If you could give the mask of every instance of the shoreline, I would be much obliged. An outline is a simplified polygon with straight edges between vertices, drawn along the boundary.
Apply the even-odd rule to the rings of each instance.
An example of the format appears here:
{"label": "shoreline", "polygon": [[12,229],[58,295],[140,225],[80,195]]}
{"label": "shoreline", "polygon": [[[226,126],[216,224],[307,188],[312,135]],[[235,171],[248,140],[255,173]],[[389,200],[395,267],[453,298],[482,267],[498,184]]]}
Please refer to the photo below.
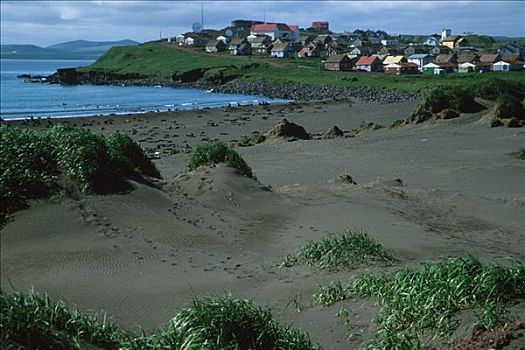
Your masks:
{"label": "shoreline", "polygon": [[53,121],[70,123],[75,122],[90,122],[102,120],[126,120],[126,118],[131,118],[136,119],[142,117],[149,117],[156,118],[193,115],[204,113],[210,113],[214,114],[222,112],[229,113],[240,113],[244,111],[275,111],[283,108],[325,105],[351,104],[358,103],[368,104],[368,102],[361,102],[354,99],[341,99],[338,100],[295,101],[245,105],[230,106],[226,105],[222,106],[184,109],[165,111],[155,111],[133,112],[119,114],[97,115],[69,116],[31,118],[1,119],[0,123],[16,125],[29,125],[34,126],[40,123],[45,126],[48,121]]}
{"label": "shoreline", "polygon": [[241,76],[215,77],[206,77],[206,70],[196,69],[179,74],[175,74],[170,78],[165,78],[153,76],[143,76],[137,73],[121,74],[95,69],[80,72],[77,68],[63,68],[48,76],[43,81],[41,76],[24,75],[27,80],[35,79],[34,83],[75,85],[112,86],[157,86],[177,88],[192,88],[209,91],[213,93],[223,93],[265,96],[263,97],[300,101],[305,101],[344,98],[356,98],[365,102],[380,102],[384,103],[411,102],[419,100],[421,93],[387,89],[364,87],[346,88],[323,84],[287,83],[272,83],[264,81],[253,81],[245,79]]}
{"label": "shoreline", "polygon": [[206,106],[205,107],[197,106],[194,108],[178,108],[163,110],[150,110],[138,111],[116,112],[112,112],[108,114],[88,114],[76,115],[54,116],[25,117],[4,119],[0,114],[0,123],[5,122],[7,123],[24,121],[29,122],[41,120],[40,121],[63,119],[72,119],[77,120],[81,118],[93,118],[114,117],[118,118],[126,116],[139,115],[151,113],[156,114],[180,112],[192,111],[213,110],[223,108],[237,108],[261,106],[282,105],[286,105],[296,103],[295,101],[279,101],[275,102],[265,101],[261,101],[264,103],[253,104],[229,103],[224,105]]}

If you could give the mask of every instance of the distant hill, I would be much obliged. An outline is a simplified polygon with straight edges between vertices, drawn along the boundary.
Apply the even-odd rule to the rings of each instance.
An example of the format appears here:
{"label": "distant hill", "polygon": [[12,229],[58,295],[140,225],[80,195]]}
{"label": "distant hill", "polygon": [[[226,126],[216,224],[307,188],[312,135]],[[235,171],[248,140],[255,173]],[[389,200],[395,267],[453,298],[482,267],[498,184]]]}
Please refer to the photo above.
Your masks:
{"label": "distant hill", "polygon": [[66,42],[53,45],[44,48],[34,45],[0,45],[0,58],[33,59],[97,59],[113,46],[131,46],[138,45],[138,42],[131,40],[109,41],[101,42],[81,40]]}

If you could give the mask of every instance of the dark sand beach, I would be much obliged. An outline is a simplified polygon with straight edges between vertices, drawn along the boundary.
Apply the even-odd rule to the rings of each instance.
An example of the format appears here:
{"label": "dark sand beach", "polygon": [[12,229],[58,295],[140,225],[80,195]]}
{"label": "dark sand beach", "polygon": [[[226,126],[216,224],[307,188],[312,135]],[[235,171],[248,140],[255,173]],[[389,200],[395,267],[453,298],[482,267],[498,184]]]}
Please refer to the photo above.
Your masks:
{"label": "dark sand beach", "polygon": [[[455,257],[473,255],[483,261],[507,262],[524,259],[525,163],[511,154],[524,146],[525,132],[522,128],[492,128],[479,121],[481,114],[465,115],[457,119],[388,128],[393,121],[409,116],[415,102],[382,104],[346,101],[214,109],[104,117],[56,119],[51,123],[66,122],[98,133],[125,132],[145,148],[164,178],[151,186],[133,182],[134,189],[127,194],[66,196],[61,194],[48,200],[32,201],[29,209],[17,212],[1,233],[1,289],[25,291],[34,288],[85,310],[103,310],[118,324],[128,329],[144,328],[148,333],[162,326],[195,296],[231,294],[270,307],[277,319],[301,328],[326,349],[352,349],[373,337],[373,322],[379,307],[372,301],[345,301],[358,336],[348,340],[347,328],[338,315],[341,303],[330,307],[312,306],[311,297],[318,287],[337,279],[346,280],[360,272],[382,271]],[[396,258],[396,265],[388,268],[374,264],[351,271],[330,272],[308,267],[280,267],[283,257],[296,251],[302,244],[350,229],[364,230]],[[269,140],[255,146],[235,148],[253,169],[258,181],[243,177],[224,165],[187,172],[188,151],[207,140],[235,141],[254,132],[265,132],[284,118],[302,126],[313,136],[311,140]],[[353,136],[362,121],[381,123],[388,127]],[[320,134],[336,124],[345,135],[334,139],[321,139]],[[348,173],[357,184],[335,181],[341,173]],[[525,305],[513,305],[510,312],[523,318]],[[462,327],[455,337],[462,337],[470,331]],[[38,127],[47,127],[48,121],[43,119]]]}

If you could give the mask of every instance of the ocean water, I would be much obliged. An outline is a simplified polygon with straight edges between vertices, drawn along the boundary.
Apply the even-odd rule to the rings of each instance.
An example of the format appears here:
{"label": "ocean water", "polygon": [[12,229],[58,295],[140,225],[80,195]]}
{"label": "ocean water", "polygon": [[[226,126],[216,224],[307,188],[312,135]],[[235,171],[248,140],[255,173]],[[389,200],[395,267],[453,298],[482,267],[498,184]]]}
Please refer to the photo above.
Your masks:
{"label": "ocean water", "polygon": [[1,68],[0,85],[0,116],[4,119],[45,118],[121,114],[151,111],[163,111],[225,106],[229,104],[256,104],[260,102],[277,103],[286,101],[259,96],[210,93],[196,89],[158,87],[102,86],[64,86],[52,84],[26,83],[16,76],[21,74],[42,75],[48,75],[54,72],[59,68],[84,66],[89,64],[93,61],[63,60],[25,60],[3,59],[0,62]]}

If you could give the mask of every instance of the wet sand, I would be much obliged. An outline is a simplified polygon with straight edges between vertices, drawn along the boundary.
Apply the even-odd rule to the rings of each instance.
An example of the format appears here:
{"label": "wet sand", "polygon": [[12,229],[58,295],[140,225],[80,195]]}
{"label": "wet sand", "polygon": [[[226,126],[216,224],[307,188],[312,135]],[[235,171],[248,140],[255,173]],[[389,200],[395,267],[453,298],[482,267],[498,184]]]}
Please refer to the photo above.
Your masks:
{"label": "wet sand", "polygon": [[[277,318],[305,330],[326,349],[349,349],[360,344],[372,335],[374,318],[378,308],[372,301],[351,301],[343,303],[349,308],[355,330],[364,334],[348,342],[344,322],[336,315],[342,303],[326,308],[311,305],[311,296],[319,286],[336,279],[346,280],[360,272],[385,270],[372,264],[355,271],[326,272],[307,267],[279,268],[281,259],[305,242],[349,229],[363,229],[399,259],[393,269],[439,260],[448,257],[474,255],[485,261],[505,262],[511,259],[524,260],[525,161],[514,158],[511,153],[523,147],[524,129],[490,128],[478,122],[479,116],[464,116],[458,119],[392,129],[386,128],[353,137],[353,130],[364,120],[387,124],[407,116],[413,108],[413,103],[385,104],[340,101],[296,105],[262,106],[109,117],[73,118],[66,121],[99,133],[121,131],[129,134],[157,158],[155,162],[163,177],[156,188],[134,183],[134,190],[127,194],[73,198],[62,195],[49,200],[32,202],[30,209],[16,213],[14,219],[1,230],[1,287],[9,291],[11,282],[19,291],[34,288],[87,310],[105,310],[114,321],[127,328],[141,327],[150,331],[162,326],[195,296],[233,294],[271,307]],[[206,140],[234,141],[255,131],[266,131],[283,118],[303,126],[314,137],[310,140],[271,140],[252,147],[236,148],[252,168],[259,182],[240,176],[225,166],[186,172],[187,151]],[[322,141],[318,136],[334,124],[345,132],[345,137]],[[354,185],[336,182],[335,178],[345,171],[358,183]],[[302,312],[296,312],[294,300],[304,306]],[[523,308],[512,310],[524,315]]]}

